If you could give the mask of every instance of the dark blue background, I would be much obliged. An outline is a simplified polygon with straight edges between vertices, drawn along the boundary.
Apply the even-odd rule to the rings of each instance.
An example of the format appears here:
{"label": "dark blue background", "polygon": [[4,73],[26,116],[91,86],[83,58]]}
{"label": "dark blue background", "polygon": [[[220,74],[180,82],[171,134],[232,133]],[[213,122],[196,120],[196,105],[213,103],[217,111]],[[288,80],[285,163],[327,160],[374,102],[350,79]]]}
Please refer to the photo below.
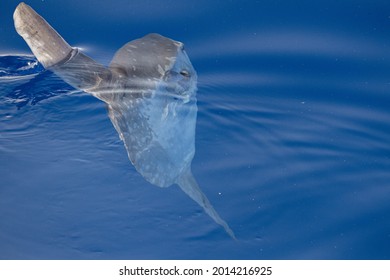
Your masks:
{"label": "dark blue background", "polygon": [[390,259],[390,38],[390,2],[385,1],[110,1],[25,1],[39,12],[73,46],[78,47],[101,63],[108,64],[116,50],[130,40],[155,32],[183,42],[199,77],[196,155],[192,165],[194,175],[216,209],[236,233],[238,240],[234,241],[177,187],[161,189],[148,184],[131,166],[125,150],[107,116],[104,104],[85,93],[76,91],[38,65],[22,70],[33,59],[21,56],[31,52],[13,28],[12,14],[17,3],[11,0],[0,4],[0,217],[0,259],[300,259]]}

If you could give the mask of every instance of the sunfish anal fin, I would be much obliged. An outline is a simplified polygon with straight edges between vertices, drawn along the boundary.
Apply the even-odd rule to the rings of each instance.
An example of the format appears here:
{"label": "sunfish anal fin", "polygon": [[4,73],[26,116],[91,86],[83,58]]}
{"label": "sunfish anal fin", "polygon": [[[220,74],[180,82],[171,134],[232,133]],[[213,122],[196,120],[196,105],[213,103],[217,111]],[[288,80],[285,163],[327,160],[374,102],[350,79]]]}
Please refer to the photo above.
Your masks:
{"label": "sunfish anal fin", "polygon": [[233,232],[226,222],[223,220],[215,210],[205,195],[200,189],[197,183],[190,170],[186,171],[178,179],[177,183],[182,190],[203,208],[208,215],[218,224],[222,226],[229,235],[231,237],[236,240],[236,238]]}

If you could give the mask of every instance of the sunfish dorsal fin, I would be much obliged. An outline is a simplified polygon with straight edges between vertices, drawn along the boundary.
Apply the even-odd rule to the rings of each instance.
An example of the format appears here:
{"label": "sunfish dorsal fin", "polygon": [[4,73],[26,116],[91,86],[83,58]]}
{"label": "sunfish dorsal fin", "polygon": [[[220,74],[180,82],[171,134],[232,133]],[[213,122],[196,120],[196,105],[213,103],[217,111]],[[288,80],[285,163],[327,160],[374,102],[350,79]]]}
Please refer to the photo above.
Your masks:
{"label": "sunfish dorsal fin", "polygon": [[29,6],[22,2],[17,7],[13,15],[15,27],[17,31],[24,39],[40,63],[46,68],[53,66],[70,57],[72,51],[72,47],[37,13]]}
{"label": "sunfish dorsal fin", "polygon": [[[105,90],[105,85],[111,81],[111,72],[107,68],[80,52],[77,48],[73,48],[35,11],[29,6],[22,2],[16,8],[14,14],[14,22],[16,30],[20,36],[24,39],[39,62],[46,68],[54,72],[73,87],[92,93],[96,97],[105,101],[105,96],[101,92]],[[96,93],[100,90],[100,94]]]}

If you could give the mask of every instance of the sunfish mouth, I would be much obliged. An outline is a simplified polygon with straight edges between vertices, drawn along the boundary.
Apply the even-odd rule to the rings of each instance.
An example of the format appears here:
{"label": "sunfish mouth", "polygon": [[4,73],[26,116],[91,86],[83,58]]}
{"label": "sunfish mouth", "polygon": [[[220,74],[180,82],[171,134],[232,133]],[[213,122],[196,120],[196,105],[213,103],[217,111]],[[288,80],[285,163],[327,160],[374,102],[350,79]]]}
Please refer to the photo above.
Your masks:
{"label": "sunfish mouth", "polygon": [[166,96],[164,97],[168,97],[176,101],[179,101],[184,104],[188,103],[191,101],[195,101],[196,99],[191,92],[187,91],[184,92],[180,94],[174,93],[167,93],[165,92],[157,94],[161,96],[161,97]]}
{"label": "sunfish mouth", "polygon": [[179,100],[183,102],[184,104],[190,102],[191,100],[196,101],[196,97],[195,95],[197,88],[196,86],[185,86],[178,84],[165,84],[165,85],[158,89],[157,91],[158,95],[165,96],[169,97],[175,100]]}
{"label": "sunfish mouth", "polygon": [[180,100],[184,103],[187,103],[191,101],[191,99],[195,100],[195,97],[192,90],[190,89],[186,90],[184,90],[181,92],[174,94],[173,95],[175,100]]}

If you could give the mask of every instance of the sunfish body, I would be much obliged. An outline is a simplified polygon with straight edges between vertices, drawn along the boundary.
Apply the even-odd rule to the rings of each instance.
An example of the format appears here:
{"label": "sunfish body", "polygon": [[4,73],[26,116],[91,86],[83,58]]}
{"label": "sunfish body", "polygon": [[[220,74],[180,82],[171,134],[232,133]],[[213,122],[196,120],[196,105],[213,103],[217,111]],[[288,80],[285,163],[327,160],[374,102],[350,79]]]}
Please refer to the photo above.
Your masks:
{"label": "sunfish body", "polygon": [[131,41],[117,51],[109,67],[105,67],[82,53],[78,49],[70,47],[62,37],[40,16],[28,5],[20,3],[14,12],[14,21],[16,30],[24,39],[38,60],[45,68],[54,72],[65,81],[76,88],[86,91],[107,104],[110,118],[126,148],[129,158],[139,173],[149,182],[160,187],[167,187],[176,183],[188,195],[199,204],[214,221],[223,227],[231,237],[235,238],[234,233],[214,209],[199,187],[191,172],[191,163],[195,153],[195,131],[197,111],[196,98],[196,89],[197,75],[184,49],[183,44],[157,34],[150,34],[140,39]]}

